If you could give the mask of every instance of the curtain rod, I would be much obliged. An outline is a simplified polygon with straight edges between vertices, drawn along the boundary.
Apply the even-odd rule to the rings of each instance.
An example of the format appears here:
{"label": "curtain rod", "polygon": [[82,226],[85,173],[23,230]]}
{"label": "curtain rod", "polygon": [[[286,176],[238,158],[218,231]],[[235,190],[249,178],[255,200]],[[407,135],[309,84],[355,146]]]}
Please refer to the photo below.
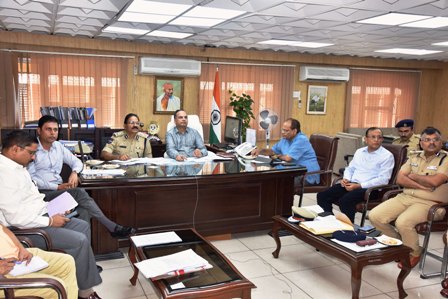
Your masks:
{"label": "curtain rod", "polygon": [[421,73],[421,70],[409,69],[390,69],[378,68],[374,68],[356,67],[351,67],[348,69],[359,70],[376,71],[381,71],[398,72],[412,72]]}
{"label": "curtain rod", "polygon": [[265,64],[247,63],[228,62],[218,62],[220,61],[215,62],[205,61],[201,61],[201,63],[207,64],[211,64],[236,65],[240,65],[259,66],[269,66],[274,67],[278,66],[287,67],[296,67],[296,65],[277,64]]}
{"label": "curtain rod", "polygon": [[74,53],[66,52],[56,52],[40,51],[22,50],[4,49],[0,49],[1,51],[8,52],[29,53],[39,54],[58,55],[82,56],[91,57],[99,57],[120,58],[124,58],[133,59],[136,57],[134,56],[125,56],[115,55],[95,54]]}

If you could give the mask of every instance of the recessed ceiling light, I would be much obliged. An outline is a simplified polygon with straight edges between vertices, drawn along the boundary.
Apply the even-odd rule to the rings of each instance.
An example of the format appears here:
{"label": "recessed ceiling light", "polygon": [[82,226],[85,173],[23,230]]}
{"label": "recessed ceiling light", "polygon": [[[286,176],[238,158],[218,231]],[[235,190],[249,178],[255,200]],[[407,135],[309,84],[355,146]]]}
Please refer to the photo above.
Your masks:
{"label": "recessed ceiling light", "polygon": [[431,45],[440,46],[448,46],[448,41],[443,42],[434,43]]}
{"label": "recessed ceiling light", "polygon": [[421,20],[431,18],[431,16],[409,14],[393,13],[383,15],[379,16],[358,21],[356,22],[359,23],[369,24],[386,25],[398,25],[411,22],[415,22]]}
{"label": "recessed ceiling light", "polygon": [[151,14],[132,12],[124,12],[117,21],[137,22],[142,23],[164,24],[166,23],[175,17],[176,16],[163,15]]}
{"label": "recessed ceiling light", "polygon": [[103,32],[116,33],[120,33],[138,35],[144,35],[148,33],[150,31],[148,30],[141,29],[129,28],[113,26],[109,26],[104,29],[103,28]]}
{"label": "recessed ceiling light", "polygon": [[426,55],[443,52],[443,51],[428,50],[422,49],[416,49],[396,48],[391,48],[393,49],[390,49],[378,50],[374,52],[387,53],[399,54],[412,55]]}
{"label": "recessed ceiling light", "polygon": [[225,19],[207,18],[201,17],[203,18],[193,17],[183,17],[183,16],[177,18],[169,23],[171,25],[187,26],[200,27],[211,27],[216,25],[225,21]]}
{"label": "recessed ceiling light", "polygon": [[258,44],[262,44],[281,45],[292,46],[310,48],[317,48],[329,46],[333,45],[334,44],[327,43],[307,42],[294,41],[286,40],[278,40],[272,39],[274,40],[268,40],[260,42],[258,42]]}
{"label": "recessed ceiling light", "polygon": [[399,26],[406,27],[425,28],[439,28],[448,26],[448,18],[446,17],[436,17],[428,19],[427,19],[415,22],[403,24]]}
{"label": "recessed ceiling light", "polygon": [[156,30],[147,34],[147,36],[154,36],[170,38],[182,39],[188,37],[192,35],[193,34],[188,33],[174,32],[160,30]]}
{"label": "recessed ceiling light", "polygon": [[155,14],[162,14],[174,16],[181,14],[193,6],[189,5],[168,3],[152,1],[138,0],[134,0],[132,4],[126,9],[126,12],[133,12]]}

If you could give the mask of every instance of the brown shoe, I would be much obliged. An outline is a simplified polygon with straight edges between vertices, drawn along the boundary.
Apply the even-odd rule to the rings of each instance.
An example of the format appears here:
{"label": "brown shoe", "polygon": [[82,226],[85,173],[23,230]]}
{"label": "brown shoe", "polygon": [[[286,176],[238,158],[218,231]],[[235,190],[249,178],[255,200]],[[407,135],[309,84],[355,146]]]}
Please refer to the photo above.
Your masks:
{"label": "brown shoe", "polygon": [[447,289],[448,289],[448,278],[444,278],[446,279],[442,280],[441,284],[442,288]]}
{"label": "brown shoe", "polygon": [[448,289],[445,289],[445,288],[441,290],[440,293],[444,298],[448,298]]}
{"label": "brown shoe", "polygon": [[[409,259],[410,263],[410,265],[411,269],[415,267],[419,262],[420,260],[420,256],[413,256],[411,255]],[[398,266],[398,268],[402,269],[403,267],[402,263],[400,261],[397,266]]]}
{"label": "brown shoe", "polygon": [[93,292],[93,293],[89,295],[89,296],[85,298],[81,297],[78,297],[78,299],[100,299],[102,298],[98,296],[96,292]]}

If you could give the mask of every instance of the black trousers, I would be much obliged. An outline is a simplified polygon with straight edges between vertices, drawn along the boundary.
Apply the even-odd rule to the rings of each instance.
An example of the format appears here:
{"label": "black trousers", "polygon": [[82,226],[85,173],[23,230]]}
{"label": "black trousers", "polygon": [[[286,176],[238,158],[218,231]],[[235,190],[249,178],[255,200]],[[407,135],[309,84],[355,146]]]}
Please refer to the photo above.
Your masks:
{"label": "black trousers", "polygon": [[343,187],[339,184],[337,184],[317,194],[317,201],[318,205],[322,207],[326,212],[332,212],[332,204],[336,203],[339,205],[341,212],[347,215],[350,220],[354,223],[354,220],[356,212],[356,205],[364,200],[364,195],[367,189],[363,188],[354,190],[352,191],[348,191]]}

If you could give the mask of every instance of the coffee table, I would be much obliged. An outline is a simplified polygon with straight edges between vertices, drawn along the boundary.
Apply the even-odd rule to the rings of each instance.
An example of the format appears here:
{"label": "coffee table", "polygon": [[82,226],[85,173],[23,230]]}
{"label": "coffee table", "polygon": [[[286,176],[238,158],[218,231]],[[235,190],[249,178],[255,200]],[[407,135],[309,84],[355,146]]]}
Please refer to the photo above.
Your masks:
{"label": "coffee table", "polygon": [[[177,298],[188,299],[190,298],[213,299],[241,298],[246,299],[251,299],[251,289],[257,287],[244,277],[222,253],[200,235],[193,229],[187,229],[183,230],[175,230],[176,234],[182,239],[182,242],[149,246],[137,247],[131,240],[131,245],[129,249],[129,257],[134,267],[134,274],[130,281],[135,286],[138,275],[138,270],[134,264],[138,261],[176,253],[184,250],[191,249],[210,263],[214,268],[165,279],[155,280],[148,279],[162,295],[165,298]],[[182,283],[180,288],[173,286]]]}
{"label": "coffee table", "polygon": [[276,215],[272,218],[273,222],[272,235],[277,245],[276,250],[272,253],[274,258],[278,258],[281,247],[281,242],[279,236],[279,230],[286,230],[290,232],[295,236],[310,245],[323,252],[340,259],[348,264],[351,268],[351,276],[352,298],[355,299],[359,298],[359,294],[361,283],[362,269],[368,265],[379,265],[398,260],[402,261],[403,268],[400,272],[397,279],[397,283],[399,294],[399,298],[405,298],[407,295],[403,287],[403,281],[409,274],[411,270],[409,262],[409,255],[412,249],[403,245],[390,247],[357,253],[322,236],[316,235],[302,228],[297,224],[289,223],[286,217]]}

